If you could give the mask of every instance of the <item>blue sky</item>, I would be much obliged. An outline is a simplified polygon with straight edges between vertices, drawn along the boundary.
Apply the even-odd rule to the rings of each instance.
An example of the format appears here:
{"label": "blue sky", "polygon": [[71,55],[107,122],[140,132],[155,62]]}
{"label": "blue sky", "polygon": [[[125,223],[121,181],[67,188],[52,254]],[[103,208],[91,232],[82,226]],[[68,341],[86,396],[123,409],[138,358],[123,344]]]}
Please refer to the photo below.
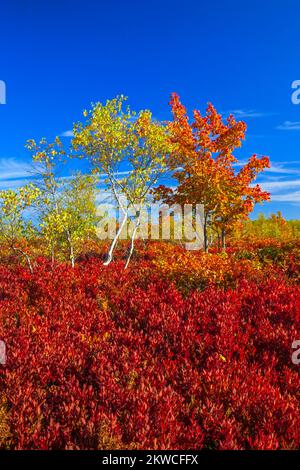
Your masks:
{"label": "blue sky", "polygon": [[263,210],[267,214],[280,209],[287,218],[300,218],[300,105],[291,104],[292,82],[300,78],[300,0],[272,0],[258,1],[218,0],[212,1],[190,0],[114,1],[72,0],[11,0],[0,5],[0,79],[6,82],[6,105],[0,105],[0,184],[2,188],[16,186],[24,181],[30,160],[24,144],[27,139],[46,137],[50,139],[71,129],[72,123],[82,118],[82,111],[93,101],[103,101],[121,93],[127,95],[132,108],[150,108],[158,119],[169,119],[168,99],[172,91],[177,91],[190,111],[196,107],[204,110],[207,102],[211,101],[221,112],[233,111],[248,124],[247,140],[237,156],[244,162],[252,153],[270,155],[272,166],[258,181],[272,193],[272,202],[256,209],[254,215]]}

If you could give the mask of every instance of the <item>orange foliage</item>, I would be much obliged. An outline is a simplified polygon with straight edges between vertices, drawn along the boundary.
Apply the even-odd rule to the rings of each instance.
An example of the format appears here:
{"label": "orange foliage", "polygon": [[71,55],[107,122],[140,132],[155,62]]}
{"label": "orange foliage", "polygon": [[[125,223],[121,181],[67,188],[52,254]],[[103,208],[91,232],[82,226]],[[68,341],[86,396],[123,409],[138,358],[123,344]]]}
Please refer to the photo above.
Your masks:
{"label": "orange foliage", "polygon": [[181,246],[164,243],[154,243],[149,246],[148,251],[150,257],[155,268],[162,277],[172,280],[183,292],[187,292],[193,289],[202,289],[210,285],[218,285],[222,287],[228,287],[236,284],[239,279],[244,278],[256,279],[264,275],[260,265],[256,260],[240,259],[230,256],[226,254],[204,253],[200,251],[196,252],[184,250]]}
{"label": "orange foliage", "polygon": [[169,159],[169,166],[178,182],[178,186],[175,190],[161,186],[155,189],[156,198],[161,199],[168,204],[204,204],[204,234],[206,242],[206,229],[209,225],[222,232],[228,231],[240,220],[248,216],[256,203],[269,199],[269,193],[263,191],[259,185],[251,186],[257,175],[270,165],[268,157],[257,158],[254,154],[249,160],[236,174],[234,167],[237,160],[233,153],[235,149],[239,148],[245,137],[246,125],[243,121],[238,121],[231,115],[223,123],[222,116],[216,110],[212,104],[208,105],[205,116],[201,115],[200,111],[194,110],[194,121],[190,124],[186,109],[180,101],[178,95],[174,93],[170,102],[174,119],[169,125],[171,136],[175,149]]}

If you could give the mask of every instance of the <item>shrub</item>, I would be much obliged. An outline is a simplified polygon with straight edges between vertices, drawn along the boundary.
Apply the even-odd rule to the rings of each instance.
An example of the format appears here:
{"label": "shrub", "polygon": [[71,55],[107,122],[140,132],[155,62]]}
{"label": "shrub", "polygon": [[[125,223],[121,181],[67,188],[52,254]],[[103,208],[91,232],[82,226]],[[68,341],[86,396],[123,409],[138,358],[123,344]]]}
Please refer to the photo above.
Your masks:
{"label": "shrub", "polygon": [[190,292],[185,298],[169,280],[161,279],[158,273],[151,273],[152,261],[141,261],[124,272],[122,260],[104,269],[100,260],[89,260],[72,269],[60,263],[52,271],[47,261],[39,259],[39,268],[32,276],[23,268],[0,267],[0,337],[7,342],[8,361],[6,366],[1,366],[0,386],[6,397],[8,413],[6,419],[11,432],[10,445],[13,449],[188,449],[196,448],[227,449],[294,449],[300,446],[299,369],[291,363],[291,344],[299,335],[300,310],[298,286],[271,279],[264,283],[240,279],[235,289],[224,290],[212,285],[203,291]]}

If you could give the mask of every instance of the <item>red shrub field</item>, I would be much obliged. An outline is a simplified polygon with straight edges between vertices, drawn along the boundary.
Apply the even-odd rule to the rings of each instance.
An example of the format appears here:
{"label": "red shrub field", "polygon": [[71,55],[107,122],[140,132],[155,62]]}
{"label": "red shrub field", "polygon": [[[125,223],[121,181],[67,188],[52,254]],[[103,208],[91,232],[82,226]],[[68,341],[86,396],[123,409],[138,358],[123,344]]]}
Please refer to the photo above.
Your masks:
{"label": "red shrub field", "polygon": [[56,470],[56,464],[86,468],[118,465],[136,470],[139,465],[197,465],[202,470],[229,465],[231,470],[262,461],[270,467],[300,452],[300,167],[299,146],[300,124],[300,0],[285,1],[195,0],[61,1],[12,0],[0,2],[0,385],[0,470],[10,470],[12,461],[22,467],[46,463]]}
{"label": "red shrub field", "polygon": [[123,94],[83,111],[83,120],[74,124],[69,145],[58,136],[53,141],[29,139],[26,145],[32,156],[31,177],[0,191],[0,449],[25,450],[197,450],[298,449],[300,445],[300,389],[299,385],[300,341],[300,221],[283,219],[281,211],[252,221],[249,217],[256,205],[270,200],[271,195],[256,181],[263,171],[272,171],[269,158],[259,153],[239,161],[235,155],[245,139],[247,124],[231,115],[225,117],[209,103],[204,114],[195,108],[190,117],[178,94],[172,93],[170,100],[171,120],[158,121],[149,109],[131,110]]}
{"label": "red shrub field", "polygon": [[26,267],[13,264],[0,266],[0,337],[7,343],[7,364],[0,366],[0,448],[19,449],[297,449],[300,444],[300,422],[299,367],[291,361],[293,341],[300,338],[300,289],[297,275],[287,271],[292,259],[297,266],[297,246],[284,260],[277,263],[249,245],[250,258],[242,247],[229,249],[227,255],[184,251],[168,244],[153,243],[146,247],[139,246],[135,259],[126,271],[121,257],[108,266],[104,266],[99,256],[83,257],[73,269],[69,264],[57,262],[54,267],[44,258],[38,259],[32,275]]}

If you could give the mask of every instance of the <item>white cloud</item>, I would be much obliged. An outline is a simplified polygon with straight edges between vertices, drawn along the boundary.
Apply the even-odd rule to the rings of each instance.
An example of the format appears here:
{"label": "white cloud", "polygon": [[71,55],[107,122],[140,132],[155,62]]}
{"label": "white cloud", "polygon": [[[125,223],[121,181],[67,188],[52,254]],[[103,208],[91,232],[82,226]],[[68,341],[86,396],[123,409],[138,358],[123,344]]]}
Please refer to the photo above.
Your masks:
{"label": "white cloud", "polygon": [[65,137],[73,137],[74,135],[72,130],[68,130],[63,132],[60,134],[60,136]]}
{"label": "white cloud", "polygon": [[0,178],[0,190],[16,189],[29,183],[31,181],[28,179],[24,179],[6,180],[1,180]]}
{"label": "white cloud", "polygon": [[237,118],[243,119],[244,118],[255,118],[264,117],[272,115],[275,113],[263,112],[252,109],[233,109],[225,112],[222,112],[222,114],[232,114]]}
{"label": "white cloud", "polygon": [[295,122],[289,121],[285,121],[284,123],[277,126],[277,129],[282,130],[288,130],[286,131],[295,130],[300,130],[300,121],[293,121]]}
{"label": "white cloud", "polygon": [[281,202],[295,203],[300,202],[300,191],[296,191],[292,192],[283,194],[273,195],[271,198],[272,201]]}
{"label": "white cloud", "polygon": [[297,179],[293,180],[277,181],[267,182],[263,182],[259,183],[262,188],[267,191],[277,191],[286,189],[290,189],[300,187],[300,179]]}
{"label": "white cloud", "polygon": [[276,164],[281,165],[300,165],[300,160],[290,160],[288,161],[284,161],[276,162]]}
{"label": "white cloud", "polygon": [[0,179],[1,181],[13,179],[24,178],[28,177],[29,174],[32,169],[32,166],[29,162],[19,161],[13,158],[0,158]]}
{"label": "white cloud", "polygon": [[[283,177],[287,175],[300,175],[300,168],[291,168],[288,166],[292,164],[296,164],[300,165],[300,161],[284,161],[282,162],[278,162],[272,163],[271,161],[271,165],[270,168],[265,169],[263,174],[267,177],[268,173],[280,175]],[[241,167],[247,164],[247,161],[239,161],[234,164],[235,167]],[[258,155],[256,156],[264,156],[262,155],[256,154]]]}
{"label": "white cloud", "polygon": [[285,167],[281,164],[271,164],[271,167],[265,170],[265,172],[283,174],[288,174],[292,175],[292,174],[296,175],[300,175],[300,169],[293,168],[289,168]]}

